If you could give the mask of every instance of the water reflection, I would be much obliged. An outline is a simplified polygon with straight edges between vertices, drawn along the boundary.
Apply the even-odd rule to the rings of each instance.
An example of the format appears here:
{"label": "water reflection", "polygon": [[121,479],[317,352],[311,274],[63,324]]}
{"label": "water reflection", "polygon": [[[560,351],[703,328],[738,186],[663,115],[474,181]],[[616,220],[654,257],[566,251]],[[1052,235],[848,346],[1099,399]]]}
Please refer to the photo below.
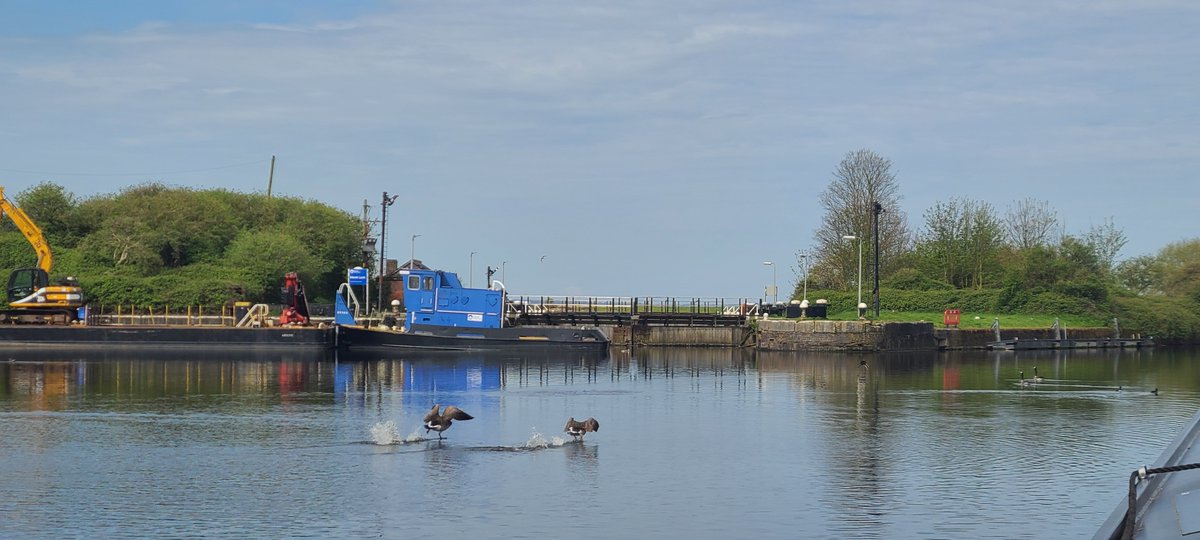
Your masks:
{"label": "water reflection", "polygon": [[0,363],[0,398],[21,409],[54,411],[81,406],[88,396],[101,396],[113,401],[131,400],[142,401],[164,397],[213,395],[270,396],[272,402],[312,401],[315,396],[328,391],[332,381],[332,364],[324,363],[325,355],[308,353],[275,353],[271,354],[203,351],[157,351],[113,349],[89,351],[71,350],[10,351],[7,361]]}
{"label": "water reflection", "polygon": [[[583,536],[812,537],[1078,537],[1091,532],[1117,501],[1130,468],[1153,459],[1176,427],[1192,416],[1200,391],[1200,362],[1195,351],[1069,351],[872,354],[770,353],[725,349],[635,349],[596,355],[561,353],[403,353],[363,355],[228,354],[220,351],[151,353],[34,351],[0,362],[0,454],[0,516],[0,537],[29,537],[50,529],[85,538],[131,526],[135,536],[148,536],[168,521],[180,536],[200,536],[227,526],[258,536],[364,536],[379,534],[380,523],[415,523],[421,535],[561,536],[561,515],[577,517]],[[477,417],[448,431],[446,441],[406,441],[432,403],[455,404]],[[583,443],[551,443],[568,415],[598,417],[605,429]],[[1019,372],[1032,376],[1035,367],[1044,380],[1023,387]],[[440,519],[446,507],[466,501],[460,515]],[[1046,525],[1031,518],[1067,507]]]}

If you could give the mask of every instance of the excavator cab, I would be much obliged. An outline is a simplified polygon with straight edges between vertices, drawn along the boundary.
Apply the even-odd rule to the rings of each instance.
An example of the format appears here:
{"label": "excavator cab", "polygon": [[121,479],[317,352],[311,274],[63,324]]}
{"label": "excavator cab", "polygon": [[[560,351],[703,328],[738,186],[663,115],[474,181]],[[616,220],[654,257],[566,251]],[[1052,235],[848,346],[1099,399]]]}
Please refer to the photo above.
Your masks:
{"label": "excavator cab", "polygon": [[12,271],[9,277],[7,285],[7,299],[10,304],[14,303],[26,298],[50,284],[49,275],[44,269],[36,268],[25,268]]}

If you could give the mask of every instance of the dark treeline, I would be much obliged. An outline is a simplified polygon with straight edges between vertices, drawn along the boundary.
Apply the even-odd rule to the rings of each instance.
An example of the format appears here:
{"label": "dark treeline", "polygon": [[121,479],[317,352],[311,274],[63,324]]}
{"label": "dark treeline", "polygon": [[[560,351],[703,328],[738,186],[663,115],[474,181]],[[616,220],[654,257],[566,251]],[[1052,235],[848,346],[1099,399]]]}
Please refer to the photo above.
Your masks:
{"label": "dark treeline", "polygon": [[[55,259],[52,275],[77,277],[91,304],[177,305],[220,304],[235,300],[274,303],[279,301],[279,289],[286,272],[298,271],[311,299],[329,299],[345,277],[345,269],[361,263],[361,223],[356,216],[315,201],[215,190],[195,190],[152,183],[129,188],[119,193],[80,199],[55,183],[43,183],[16,194],[17,204],[37,223],[50,243]],[[27,241],[7,219],[0,227],[0,268],[9,269],[32,266],[37,258]]]}

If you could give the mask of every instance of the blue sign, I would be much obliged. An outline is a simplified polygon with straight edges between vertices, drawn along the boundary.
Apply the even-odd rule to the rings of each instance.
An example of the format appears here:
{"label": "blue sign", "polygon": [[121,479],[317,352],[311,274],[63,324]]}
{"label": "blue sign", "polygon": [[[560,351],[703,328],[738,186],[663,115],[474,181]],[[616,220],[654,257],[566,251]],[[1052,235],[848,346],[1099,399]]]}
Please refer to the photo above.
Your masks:
{"label": "blue sign", "polygon": [[361,267],[355,267],[348,270],[348,284],[352,286],[365,286],[368,282],[368,269]]}

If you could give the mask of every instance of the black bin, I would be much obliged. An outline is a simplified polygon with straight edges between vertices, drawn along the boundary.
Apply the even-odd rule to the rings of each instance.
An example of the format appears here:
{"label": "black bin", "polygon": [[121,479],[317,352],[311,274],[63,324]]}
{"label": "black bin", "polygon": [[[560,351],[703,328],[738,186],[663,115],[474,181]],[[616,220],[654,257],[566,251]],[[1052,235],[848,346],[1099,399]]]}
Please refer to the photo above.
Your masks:
{"label": "black bin", "polygon": [[786,310],[786,318],[799,318],[801,315],[801,309],[799,301],[793,301],[787,305]]}
{"label": "black bin", "polygon": [[807,308],[807,316],[811,318],[827,318],[828,304],[826,300],[818,300]]}

